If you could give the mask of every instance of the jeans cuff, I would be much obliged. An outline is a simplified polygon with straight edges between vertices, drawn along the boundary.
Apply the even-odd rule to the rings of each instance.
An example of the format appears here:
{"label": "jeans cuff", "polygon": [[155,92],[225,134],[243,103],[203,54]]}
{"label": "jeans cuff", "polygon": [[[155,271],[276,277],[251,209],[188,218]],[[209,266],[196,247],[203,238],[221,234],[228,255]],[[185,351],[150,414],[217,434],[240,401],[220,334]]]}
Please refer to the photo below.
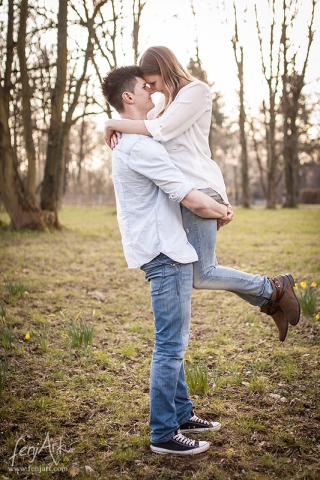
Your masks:
{"label": "jeans cuff", "polygon": [[185,417],[183,418],[179,424],[179,427],[190,420],[194,414],[193,410],[191,410],[189,414]]}
{"label": "jeans cuff", "polygon": [[[163,443],[168,441],[176,434],[176,430],[173,431],[173,432],[160,439],[154,440],[152,438],[152,434],[151,437],[151,443]],[[177,428],[178,430],[178,427]]]}

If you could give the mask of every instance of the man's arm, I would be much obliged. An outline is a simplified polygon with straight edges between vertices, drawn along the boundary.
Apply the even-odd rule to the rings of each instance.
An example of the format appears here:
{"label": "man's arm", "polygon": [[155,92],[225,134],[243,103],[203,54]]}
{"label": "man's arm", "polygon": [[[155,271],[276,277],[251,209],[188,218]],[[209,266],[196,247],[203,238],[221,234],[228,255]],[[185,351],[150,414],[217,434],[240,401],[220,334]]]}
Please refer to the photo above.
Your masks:
{"label": "man's arm", "polygon": [[222,218],[228,216],[228,210],[226,205],[219,203],[215,200],[209,196],[198,190],[192,189],[184,198],[181,202],[184,205],[190,210],[199,216],[206,218]]}

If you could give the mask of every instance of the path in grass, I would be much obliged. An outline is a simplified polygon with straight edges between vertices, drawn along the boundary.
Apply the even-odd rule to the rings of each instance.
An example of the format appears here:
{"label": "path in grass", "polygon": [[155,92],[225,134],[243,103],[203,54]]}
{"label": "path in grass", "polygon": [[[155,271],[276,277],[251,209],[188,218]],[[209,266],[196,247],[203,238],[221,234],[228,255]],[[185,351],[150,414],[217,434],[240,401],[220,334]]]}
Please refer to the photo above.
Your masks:
{"label": "path in grass", "polygon": [[[147,284],[141,271],[126,269],[114,208],[65,208],[60,215],[66,229],[59,233],[43,234],[32,232],[0,232],[0,390],[0,473],[4,478],[61,479],[74,475],[78,478],[145,480],[174,479],[316,479],[320,478],[319,395],[319,344],[320,322],[315,315],[303,316],[297,328],[290,327],[287,340],[280,345],[273,321],[233,295],[225,292],[195,291],[193,297],[193,313],[191,337],[186,359],[187,367],[204,365],[208,372],[209,392],[192,396],[197,415],[221,421],[224,426],[219,433],[205,435],[211,444],[211,450],[193,458],[173,458],[152,454],[149,449],[148,411],[149,407],[148,375],[153,343],[153,323]],[[236,210],[235,220],[219,232],[217,255],[220,264],[271,276],[291,270],[297,282],[320,283],[320,208],[302,207],[297,210],[267,211],[263,209]],[[93,339],[90,345],[90,330],[93,325]],[[7,221],[6,215],[0,213],[0,220]],[[78,345],[71,343],[77,337]]]}

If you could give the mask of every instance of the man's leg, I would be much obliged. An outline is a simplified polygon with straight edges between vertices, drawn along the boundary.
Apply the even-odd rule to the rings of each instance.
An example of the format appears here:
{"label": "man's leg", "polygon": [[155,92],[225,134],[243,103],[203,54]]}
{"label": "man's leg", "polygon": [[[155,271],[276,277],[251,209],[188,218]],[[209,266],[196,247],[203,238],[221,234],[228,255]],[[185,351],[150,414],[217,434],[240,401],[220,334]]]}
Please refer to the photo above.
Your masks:
{"label": "man's leg", "polygon": [[[146,278],[150,283],[150,290],[155,326],[155,341],[151,367],[150,384],[150,416],[151,442],[163,442],[170,439],[179,426],[175,400],[178,384],[181,379],[180,374],[183,364],[184,355],[188,344],[191,312],[192,275],[193,269],[192,264],[180,264],[173,261],[161,253],[157,258],[142,267],[146,274]],[[190,418],[190,413],[192,409],[192,403],[188,397],[186,384],[179,384],[179,418]]]}
{"label": "man's leg", "polygon": [[185,380],[181,373],[183,368],[183,361],[189,338],[193,268],[193,264],[180,264],[173,261],[161,253],[159,256],[147,264],[141,267],[146,273],[146,278],[150,283],[151,299],[155,325],[155,341],[151,367],[150,384],[150,410],[151,448],[158,453],[194,454],[204,451],[210,446],[207,442],[199,442],[186,438],[178,432],[179,424],[177,412],[177,403],[179,410],[179,418],[188,420],[191,416],[192,403],[188,396]]}

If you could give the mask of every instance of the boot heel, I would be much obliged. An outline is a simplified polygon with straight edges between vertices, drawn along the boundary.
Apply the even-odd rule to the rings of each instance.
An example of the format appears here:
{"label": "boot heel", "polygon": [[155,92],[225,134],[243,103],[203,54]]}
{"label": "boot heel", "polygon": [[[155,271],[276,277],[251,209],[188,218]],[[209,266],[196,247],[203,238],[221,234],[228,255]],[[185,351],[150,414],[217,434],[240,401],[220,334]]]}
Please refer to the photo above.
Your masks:
{"label": "boot heel", "polygon": [[288,278],[292,287],[293,288],[295,284],[294,280],[291,274],[286,274],[286,275]]}

